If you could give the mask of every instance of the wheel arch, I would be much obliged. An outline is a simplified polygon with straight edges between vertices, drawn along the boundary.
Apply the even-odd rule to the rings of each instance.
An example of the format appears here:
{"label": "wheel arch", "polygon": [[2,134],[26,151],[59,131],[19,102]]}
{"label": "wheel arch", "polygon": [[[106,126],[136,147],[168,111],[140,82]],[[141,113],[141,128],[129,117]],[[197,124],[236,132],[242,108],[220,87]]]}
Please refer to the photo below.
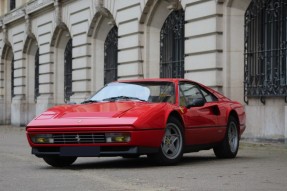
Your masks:
{"label": "wheel arch", "polygon": [[239,117],[236,111],[235,110],[231,110],[228,116],[228,118],[231,116],[235,118],[237,123],[237,129],[239,133],[240,131],[240,124]]}
{"label": "wheel arch", "polygon": [[174,110],[170,112],[166,119],[166,124],[167,122],[170,117],[174,117],[174,118],[178,119],[182,126],[182,128],[185,128],[184,123],[182,117],[179,113],[179,112]]}

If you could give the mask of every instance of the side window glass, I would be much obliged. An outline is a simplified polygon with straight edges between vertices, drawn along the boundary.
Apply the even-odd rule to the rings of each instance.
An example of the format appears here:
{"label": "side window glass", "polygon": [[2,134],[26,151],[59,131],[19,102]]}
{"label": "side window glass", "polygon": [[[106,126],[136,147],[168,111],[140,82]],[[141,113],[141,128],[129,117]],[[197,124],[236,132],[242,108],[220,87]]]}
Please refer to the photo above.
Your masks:
{"label": "side window glass", "polygon": [[179,101],[180,106],[186,106],[187,105],[186,102],[183,92],[181,89],[182,89],[180,84],[179,96],[180,100]]}
{"label": "side window glass", "polygon": [[183,83],[185,84],[180,84],[180,105],[183,106],[187,106],[187,105],[192,103],[195,100],[199,98],[203,98],[203,97],[200,91],[197,87],[196,85],[187,83]]}
{"label": "side window glass", "polygon": [[207,91],[201,88],[201,91],[206,101],[206,102],[210,102],[217,101],[217,98],[213,95]]}

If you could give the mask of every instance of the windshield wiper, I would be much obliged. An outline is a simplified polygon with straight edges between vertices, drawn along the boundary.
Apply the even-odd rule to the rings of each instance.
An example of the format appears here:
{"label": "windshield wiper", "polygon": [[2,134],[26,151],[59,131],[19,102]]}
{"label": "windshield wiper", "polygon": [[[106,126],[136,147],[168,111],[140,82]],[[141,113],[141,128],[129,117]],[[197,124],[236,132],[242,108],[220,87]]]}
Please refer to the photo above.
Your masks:
{"label": "windshield wiper", "polygon": [[81,104],[92,103],[97,103],[99,101],[93,100],[86,100],[82,102],[81,103]]}
{"label": "windshield wiper", "polygon": [[122,96],[115,96],[117,97],[112,97],[103,99],[103,101],[115,101],[120,99],[129,100],[137,100],[146,102],[147,101],[136,97]]}

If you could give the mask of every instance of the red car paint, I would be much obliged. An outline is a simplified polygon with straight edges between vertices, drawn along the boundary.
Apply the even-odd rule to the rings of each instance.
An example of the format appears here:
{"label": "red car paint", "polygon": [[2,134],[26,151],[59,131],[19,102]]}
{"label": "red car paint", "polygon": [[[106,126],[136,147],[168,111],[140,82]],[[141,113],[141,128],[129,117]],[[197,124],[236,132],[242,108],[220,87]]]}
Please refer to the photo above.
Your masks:
{"label": "red car paint", "polygon": [[[159,148],[161,144],[167,122],[170,115],[175,115],[182,124],[184,128],[185,145],[192,145],[215,144],[221,142],[224,138],[229,117],[232,113],[236,115],[239,123],[238,128],[241,135],[245,129],[245,116],[244,107],[238,102],[232,101],[216,91],[198,83],[196,84],[214,95],[218,100],[205,103],[202,107],[194,107],[188,108],[180,105],[179,96],[179,83],[186,82],[195,83],[191,81],[183,79],[137,79],[139,80],[119,81],[123,83],[136,82],[170,82],[174,83],[175,89],[175,103],[152,103],[133,100],[124,100],[113,102],[103,102],[86,104],[64,105],[56,106],[49,109],[37,117],[28,124],[26,130],[29,143],[31,147],[39,148],[44,147],[57,147],[68,146],[72,147],[85,146],[98,146],[102,147],[111,146],[117,147],[128,146]],[[33,143],[31,139],[31,135],[42,134],[54,134],[91,133],[106,133],[109,132],[128,132],[131,136],[131,140],[126,143],[89,143],[67,144],[45,144]]]}

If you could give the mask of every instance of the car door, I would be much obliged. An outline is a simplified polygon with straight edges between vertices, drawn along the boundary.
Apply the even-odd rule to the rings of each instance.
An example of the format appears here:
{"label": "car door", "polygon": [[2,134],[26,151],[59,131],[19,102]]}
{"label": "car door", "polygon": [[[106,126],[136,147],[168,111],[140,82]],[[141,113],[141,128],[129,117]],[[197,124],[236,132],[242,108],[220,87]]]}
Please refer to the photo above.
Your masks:
{"label": "car door", "polygon": [[[211,144],[220,140],[224,134],[224,129],[218,125],[218,117],[221,112],[219,108],[218,102],[216,97],[206,90],[195,83],[189,82],[181,82],[179,85],[179,102],[181,106],[186,108],[185,112],[183,116],[185,124],[185,141],[187,145],[196,144]],[[203,101],[201,105],[200,101]]]}

